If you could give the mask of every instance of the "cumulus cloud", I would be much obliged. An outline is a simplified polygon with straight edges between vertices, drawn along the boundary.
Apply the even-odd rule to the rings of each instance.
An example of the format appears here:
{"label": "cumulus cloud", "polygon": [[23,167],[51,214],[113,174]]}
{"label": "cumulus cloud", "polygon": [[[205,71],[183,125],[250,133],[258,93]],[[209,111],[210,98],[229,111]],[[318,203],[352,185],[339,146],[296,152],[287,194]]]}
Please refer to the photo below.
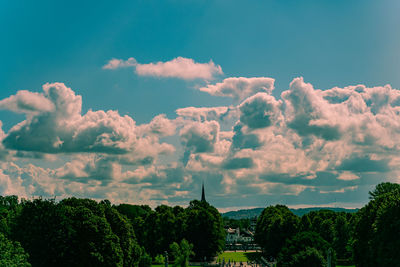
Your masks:
{"label": "cumulus cloud", "polygon": [[142,76],[164,77],[169,78],[178,78],[186,80],[202,79],[207,80],[212,80],[217,75],[223,74],[222,69],[219,65],[217,65],[211,60],[207,63],[196,63],[193,59],[181,57],[176,58],[165,62],[160,61],[155,63],[141,64],[137,62],[134,58],[130,58],[127,60],[115,59],[111,59],[102,69],[113,69],[129,67],[134,67],[137,75]]}
{"label": "cumulus cloud", "polygon": [[190,154],[195,153],[200,153],[213,152],[215,145],[218,141],[219,125],[216,121],[208,121],[203,123],[197,122],[192,122],[186,125],[181,129],[179,133],[181,141],[185,149],[185,153],[183,157],[183,161],[186,166],[187,161],[188,162]]}
{"label": "cumulus cloud", "polygon": [[[10,159],[2,162],[0,177],[0,190],[24,194],[63,195],[78,195],[122,201],[132,199],[138,203],[162,203],[170,204],[182,203],[197,196],[193,190],[204,179],[213,186],[212,204],[238,206],[235,200],[240,197],[242,205],[264,205],[266,201],[274,203],[284,200],[286,204],[311,203],[331,203],[334,198],[341,198],[345,201],[362,201],[371,187],[384,180],[398,181],[400,170],[400,91],[387,86],[369,88],[363,85],[318,90],[301,78],[294,79],[287,90],[281,94],[281,98],[272,96],[273,80],[261,82],[256,86],[251,85],[250,78],[232,89],[215,89],[212,94],[230,96],[239,101],[231,106],[213,107],[189,107],[176,109],[177,118],[169,119],[163,114],[154,117],[150,122],[139,125],[129,116],[122,116],[116,111],[90,111],[82,115],[82,99],[63,84],[45,84],[43,93],[34,93],[32,98],[47,99],[50,109],[43,108],[38,101],[28,101],[18,95],[30,95],[30,93],[19,93],[2,101],[7,109],[27,113],[27,118],[5,133],[0,129],[0,135],[5,153],[14,156],[26,153],[32,155],[61,154],[68,162],[54,169],[46,169],[27,165],[22,167],[11,166]],[[23,108],[19,101],[30,108]],[[168,144],[159,141],[168,139]]]}
{"label": "cumulus cloud", "polygon": [[211,152],[214,150],[214,146],[218,139],[219,125],[216,121],[206,122],[202,123],[194,122],[182,128],[180,132],[180,137],[182,142],[186,148],[194,153],[198,153]]}
{"label": "cumulus cloud", "polygon": [[[82,152],[116,154],[124,155],[131,154],[141,154],[142,158],[149,156],[148,151],[154,158],[158,152],[162,153],[166,150],[172,150],[168,144],[163,145],[158,143],[158,137],[154,136],[144,137],[140,135],[135,122],[132,118],[126,115],[122,116],[116,111],[94,111],[90,110],[84,115],[81,114],[82,104],[82,98],[72,90],[61,83],[54,83],[43,85],[44,93],[36,96],[44,99],[54,107],[52,111],[44,111],[30,116],[25,120],[10,129],[3,141],[5,147],[12,150],[51,153],[77,153]],[[169,121],[165,117],[161,116],[155,118],[150,125],[150,132],[158,132],[159,135],[171,133],[171,129],[163,125]]]}
{"label": "cumulus cloud", "polygon": [[5,174],[3,170],[1,168],[0,170],[0,191],[2,195],[16,195],[24,197],[26,196],[25,188],[22,186],[22,182],[20,178],[14,179],[9,176],[10,175]]}
{"label": "cumulus cloud", "polygon": [[267,127],[277,122],[277,120],[281,118],[281,113],[280,108],[281,102],[278,101],[273,97],[265,93],[258,93],[251,97],[250,97],[239,106],[240,114],[240,121],[249,127],[254,129]]}
{"label": "cumulus cloud", "polygon": [[329,116],[332,112],[332,108],[328,103],[328,102],[319,96],[317,91],[313,88],[311,84],[304,83],[303,78],[297,78],[291,82],[289,90],[282,93],[282,97],[285,101],[287,107],[285,112],[288,126],[296,130],[299,135],[306,136],[312,134],[323,138],[329,140],[339,139],[341,134],[340,132],[339,125],[335,124],[335,120],[330,120]]}
{"label": "cumulus cloud", "polygon": [[63,179],[69,179],[75,181],[86,183],[90,182],[92,180],[96,180],[100,181],[104,184],[106,184],[113,180],[120,178],[121,174],[121,166],[111,158],[105,156],[87,155],[78,155],[76,158],[67,163],[63,166],[55,170],[54,175],[55,177]]}
{"label": "cumulus cloud", "polygon": [[162,137],[171,136],[175,134],[178,121],[176,120],[171,120],[167,118],[165,114],[160,114],[153,118],[151,122],[147,124],[144,124],[137,127],[138,128],[138,132],[142,135],[154,135]]}
{"label": "cumulus cloud", "polygon": [[199,88],[200,91],[206,92],[212,95],[217,96],[229,97],[233,98],[237,100],[242,100],[250,96],[259,92],[265,92],[270,94],[274,88],[274,79],[265,77],[255,77],[251,78],[241,77],[231,77],[223,80],[221,83],[211,84],[206,87]]}
{"label": "cumulus cloud", "polygon": [[42,94],[28,91],[26,90],[22,90],[17,92],[17,94],[4,99],[0,101],[0,109],[5,109],[13,111],[19,113],[32,113],[45,112],[49,112],[54,110],[54,104]]}

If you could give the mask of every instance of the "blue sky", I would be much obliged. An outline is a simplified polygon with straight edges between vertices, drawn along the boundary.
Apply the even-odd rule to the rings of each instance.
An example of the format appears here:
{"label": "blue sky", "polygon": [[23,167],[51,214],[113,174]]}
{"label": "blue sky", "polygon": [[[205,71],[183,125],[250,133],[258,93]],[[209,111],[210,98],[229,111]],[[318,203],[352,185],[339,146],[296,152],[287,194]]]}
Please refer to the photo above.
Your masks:
{"label": "blue sky", "polygon": [[[0,194],[17,193],[24,196],[73,196],[111,199],[115,202],[144,203],[154,206],[162,203],[185,205],[191,199],[199,197],[201,181],[205,181],[209,201],[219,208],[225,209],[282,203],[293,206],[322,205],[361,206],[368,200],[367,191],[383,180],[397,181],[398,134],[397,94],[400,87],[400,46],[398,1],[192,1],[120,1],[116,3],[92,1],[38,2],[25,1],[1,2],[0,7],[1,62],[0,67],[0,119],[2,127]],[[65,119],[59,98],[78,100],[81,95],[82,110]],[[218,112],[214,109],[178,110],[187,107],[221,107]],[[105,67],[113,59],[118,59],[121,64],[114,68]],[[131,57],[137,62],[127,67],[121,66]],[[193,71],[190,77],[178,72]],[[49,82],[47,93],[41,87]],[[226,96],[226,83],[232,95]],[[24,132],[28,141],[21,141]],[[275,79],[272,86],[268,78]],[[351,87],[362,84],[366,87]],[[112,114],[108,110],[119,111]]]}

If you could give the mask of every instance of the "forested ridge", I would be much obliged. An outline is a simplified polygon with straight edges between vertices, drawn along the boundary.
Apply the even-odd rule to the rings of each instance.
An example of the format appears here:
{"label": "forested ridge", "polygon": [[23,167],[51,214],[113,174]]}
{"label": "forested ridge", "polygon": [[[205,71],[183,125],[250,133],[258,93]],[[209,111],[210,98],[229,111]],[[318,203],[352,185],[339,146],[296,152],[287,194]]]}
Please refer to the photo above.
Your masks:
{"label": "forested ridge", "polygon": [[[90,199],[67,198],[60,201],[39,198],[30,200],[20,199],[16,196],[0,196],[0,266],[136,266],[145,267],[155,263],[163,263],[165,250],[169,255],[169,260],[183,267],[188,264],[189,258],[193,261],[210,261],[225,247],[225,227],[249,228],[249,219],[238,220],[222,218],[218,210],[205,201],[192,200],[187,208],[161,205],[153,209],[145,205],[134,205],[126,204],[114,205],[107,200],[97,202]],[[276,260],[278,266],[325,266],[328,253],[334,262],[359,266],[400,266],[400,256],[397,250],[400,246],[400,185],[391,183],[381,183],[370,194],[370,202],[356,213],[336,212],[328,210],[313,211],[300,217],[296,215],[285,206],[279,205],[266,207],[258,218],[254,238],[261,248],[264,257]]]}

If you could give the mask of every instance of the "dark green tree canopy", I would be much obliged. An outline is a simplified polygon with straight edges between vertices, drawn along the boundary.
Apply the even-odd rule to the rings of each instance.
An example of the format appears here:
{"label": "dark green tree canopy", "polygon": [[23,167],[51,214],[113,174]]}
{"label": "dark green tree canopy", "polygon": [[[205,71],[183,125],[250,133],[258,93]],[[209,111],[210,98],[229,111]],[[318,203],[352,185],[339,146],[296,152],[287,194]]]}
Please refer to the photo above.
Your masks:
{"label": "dark green tree canopy", "polygon": [[293,266],[310,266],[321,267],[325,266],[326,262],[325,260],[327,256],[328,251],[331,247],[329,243],[325,240],[318,234],[314,232],[301,232],[286,241],[278,257],[278,266],[286,267]]}
{"label": "dark green tree canopy", "polygon": [[193,244],[187,243],[189,242],[184,239],[183,238],[179,245],[177,242],[173,242],[170,246],[171,255],[173,256],[174,260],[174,267],[188,267],[189,265],[189,258],[194,255],[193,248]]}
{"label": "dark green tree canopy", "polygon": [[[400,266],[400,253],[397,252],[400,245],[400,190],[397,189],[397,186],[379,184],[374,191],[372,200],[358,212],[358,216],[355,227],[353,247],[354,251],[354,260],[357,266]],[[382,190],[383,186],[386,189]]]}
{"label": "dark green tree canopy", "polygon": [[137,244],[132,227],[122,215],[110,205],[109,201],[98,202],[88,199],[68,198],[57,203],[53,200],[36,199],[32,201],[24,201],[21,205],[21,211],[13,224],[12,235],[14,240],[18,240],[30,255],[30,261],[33,266],[136,266],[142,253],[141,249]]}
{"label": "dark green tree canopy", "polygon": [[299,226],[299,218],[290,211],[286,206],[280,205],[270,206],[264,209],[257,221],[255,237],[256,242],[263,248],[265,254],[268,256],[276,257],[287,239],[291,237],[296,234]]}
{"label": "dark green tree canopy", "polygon": [[222,250],[225,243],[225,233],[221,216],[217,209],[204,201],[192,200],[185,212],[186,218],[184,226],[185,238],[194,245],[195,258],[201,260],[205,257],[209,259]]}
{"label": "dark green tree canopy", "polygon": [[377,185],[374,190],[369,192],[370,197],[368,198],[373,199],[374,199],[387,193],[389,193],[396,190],[400,190],[400,184],[392,183],[388,182],[384,182]]}
{"label": "dark green tree canopy", "polygon": [[0,266],[19,267],[29,267],[31,266],[29,262],[28,261],[29,256],[28,255],[21,246],[19,242],[8,240],[1,232],[0,235]]}

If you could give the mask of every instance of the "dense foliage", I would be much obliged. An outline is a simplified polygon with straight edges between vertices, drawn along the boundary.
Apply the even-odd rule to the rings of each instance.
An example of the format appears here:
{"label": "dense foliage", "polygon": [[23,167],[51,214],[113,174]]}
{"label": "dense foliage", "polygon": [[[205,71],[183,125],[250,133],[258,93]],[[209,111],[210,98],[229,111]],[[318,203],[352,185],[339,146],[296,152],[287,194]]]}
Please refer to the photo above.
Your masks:
{"label": "dense foliage", "polygon": [[225,233],[221,216],[217,209],[205,202],[195,200],[190,202],[189,206],[186,210],[186,220],[184,226],[185,237],[189,242],[194,244],[195,259],[202,260],[205,258],[209,260],[211,257],[215,256],[217,252],[222,251],[225,244]]}
{"label": "dense foliage", "polygon": [[377,187],[375,191],[371,192],[371,201],[363,208],[359,212],[355,228],[354,239],[354,260],[358,266],[400,266],[400,253],[397,252],[400,246],[400,186],[385,184]]}
{"label": "dense foliage", "polygon": [[0,234],[0,266],[19,267],[27,267],[31,266],[29,262],[28,261],[28,255],[21,246],[19,242],[8,240],[1,232]]}
{"label": "dense foliage", "polygon": [[[181,265],[193,256],[193,250],[200,259],[210,258],[223,249],[225,235],[222,220],[217,210],[206,202],[192,201],[187,209],[162,205],[153,210],[149,207],[124,204],[113,206],[106,200],[98,202],[88,199],[67,198],[57,202],[53,199],[35,199],[31,201],[24,200],[18,201],[18,197],[14,196],[0,197],[0,266],[58,266],[128,266],[149,267],[156,257],[159,261],[166,250],[170,253],[170,259],[179,261]],[[175,244],[180,244],[178,251]]]}
{"label": "dense foliage", "polygon": [[12,229],[12,235],[14,239],[19,241],[29,254],[32,266],[135,266],[139,261],[142,251],[136,241],[132,225],[113,208],[108,201],[97,202],[87,199],[68,198],[57,203],[53,200],[46,200],[38,199],[22,202],[22,210],[16,219]]}
{"label": "dense foliage", "polygon": [[286,239],[290,238],[297,233],[299,225],[299,218],[290,211],[286,206],[280,205],[270,206],[264,209],[259,218],[256,226],[255,241],[262,247],[265,254],[269,257],[276,257],[283,246],[286,240]]}
{"label": "dense foliage", "polygon": [[318,234],[314,232],[300,232],[294,236],[290,239],[288,239],[278,256],[278,267],[302,266],[306,267],[309,266],[318,267],[322,267],[326,266],[326,260],[328,251],[331,245]]}
{"label": "dense foliage", "polygon": [[377,185],[374,190],[370,192],[370,202],[356,213],[335,212],[328,210],[313,211],[303,215],[300,219],[291,212],[287,207],[279,205],[266,207],[257,221],[256,240],[263,250],[265,256],[277,258],[277,266],[326,266],[329,250],[332,267],[336,262],[343,265],[351,263],[357,266],[400,266],[400,253],[397,252],[400,245],[400,185],[391,183],[382,183]]}
{"label": "dense foliage", "polygon": [[189,242],[184,239],[183,239],[180,244],[173,242],[170,246],[171,253],[174,258],[174,267],[188,267],[189,265],[189,257],[195,254],[192,250],[194,245],[187,243]]}
{"label": "dense foliage", "polygon": [[223,249],[224,245],[225,235],[222,218],[217,209],[205,202],[193,200],[186,209],[178,206],[172,207],[162,205],[157,207],[154,211],[147,206],[138,206],[123,204],[115,207],[118,211],[126,215],[131,221],[137,235],[139,244],[143,246],[150,254],[154,258],[158,255],[162,255],[165,251],[169,251],[170,245],[174,242],[179,243],[183,239],[187,240],[189,243],[193,244],[194,258],[198,260],[210,259]]}

